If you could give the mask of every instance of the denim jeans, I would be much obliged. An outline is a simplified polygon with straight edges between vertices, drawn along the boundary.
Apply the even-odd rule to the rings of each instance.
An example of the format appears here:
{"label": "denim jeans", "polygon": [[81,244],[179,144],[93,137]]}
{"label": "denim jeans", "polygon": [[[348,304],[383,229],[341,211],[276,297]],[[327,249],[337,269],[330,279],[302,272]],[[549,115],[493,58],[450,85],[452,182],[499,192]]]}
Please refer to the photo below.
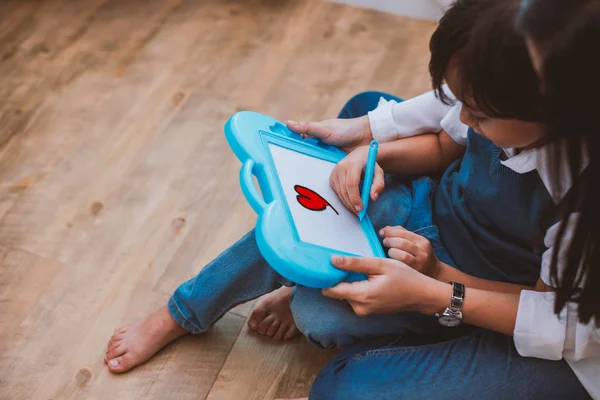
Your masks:
{"label": "denim jeans", "polygon": [[[234,306],[275,290],[283,285],[290,286],[294,284],[275,272],[266,262],[259,252],[253,230],[203,268],[197,276],[179,286],[168,303],[169,310],[174,319],[185,329],[194,334],[200,333],[206,330]],[[435,318],[415,313],[406,313],[357,317],[347,302],[324,297],[319,289],[296,286],[291,299],[291,308],[298,328],[313,345],[322,348],[345,347],[356,342],[391,335],[400,335],[410,332],[425,334],[442,329]],[[440,243],[439,233],[432,223],[431,198],[436,184],[431,178],[412,179],[386,175],[386,188],[377,201],[370,203],[368,214],[377,230],[387,226],[401,225],[429,239],[438,257],[448,263],[452,262]],[[347,103],[340,114],[340,118],[350,118],[362,115],[376,107],[380,96],[401,100],[391,96],[374,92],[368,92],[356,96]]]}
{"label": "denim jeans", "polygon": [[321,371],[313,383],[309,400],[394,400],[409,399],[413,400],[484,399],[524,399],[564,400],[591,399],[566,362],[521,357],[516,351],[511,337],[480,328],[473,328],[458,334],[455,338],[440,342],[429,337],[401,337],[389,344],[382,345],[383,341],[358,344],[346,349],[331,360]]}

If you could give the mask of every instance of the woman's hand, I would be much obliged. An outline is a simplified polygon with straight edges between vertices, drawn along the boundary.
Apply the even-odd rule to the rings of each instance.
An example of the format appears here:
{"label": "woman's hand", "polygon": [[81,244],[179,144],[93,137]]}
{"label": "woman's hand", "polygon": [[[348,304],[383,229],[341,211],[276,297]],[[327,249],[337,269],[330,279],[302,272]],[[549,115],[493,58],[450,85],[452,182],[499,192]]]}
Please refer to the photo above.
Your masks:
{"label": "woman's hand", "polygon": [[428,239],[415,233],[411,232],[400,226],[394,227],[386,227],[380,230],[380,234],[383,238],[383,245],[389,248],[388,254],[390,258],[400,261],[414,269],[437,280],[443,265],[436,256]]}
{"label": "woman's hand", "polygon": [[[363,207],[359,187],[362,174],[367,162],[369,147],[363,146],[354,150],[335,166],[330,175],[330,185],[347,209],[355,213],[359,212]],[[383,190],[385,185],[383,170],[377,163],[374,170],[374,175],[370,192],[370,198],[375,202]]]}
{"label": "woman's hand", "polygon": [[451,286],[435,280],[422,274],[403,263],[395,260],[382,258],[362,258],[334,256],[331,261],[335,267],[343,270],[361,273],[368,275],[368,280],[353,282],[343,282],[331,288],[323,290],[323,294],[329,297],[347,300],[357,315],[362,316],[373,314],[379,314],[409,311],[415,311],[427,314],[433,314],[445,308],[452,291]]}
{"label": "woman's hand", "polygon": [[372,139],[372,134],[369,121],[368,116],[358,117],[360,118],[346,119],[330,119],[319,122],[305,122],[287,121],[286,124],[289,129],[299,134],[304,138],[314,137],[325,143],[339,147],[348,153],[352,151],[357,147],[369,144]]}

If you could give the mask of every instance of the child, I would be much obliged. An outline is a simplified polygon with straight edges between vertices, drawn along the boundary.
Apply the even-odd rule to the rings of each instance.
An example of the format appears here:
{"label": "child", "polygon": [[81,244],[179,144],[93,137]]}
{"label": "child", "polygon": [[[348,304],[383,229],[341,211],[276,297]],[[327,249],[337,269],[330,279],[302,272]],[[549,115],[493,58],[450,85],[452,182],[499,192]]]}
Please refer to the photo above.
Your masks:
{"label": "child", "polygon": [[[462,102],[449,109],[430,94],[404,103],[384,102],[366,118],[360,116],[375,108],[379,95],[362,94],[349,101],[339,117],[354,119],[329,121],[308,132],[315,124],[289,124],[295,130],[320,135],[325,141],[351,149],[371,139],[395,139],[394,133],[433,133],[382,144],[378,159],[385,172],[407,175],[442,172],[448,167],[437,189],[430,178],[412,181],[387,175],[382,192],[382,170],[378,173],[369,214],[376,227],[383,228],[384,244],[391,249],[389,255],[402,261],[374,259],[380,269],[362,270],[378,277],[358,284],[344,283],[324,292],[330,297],[350,299],[348,303],[322,296],[321,291],[297,286],[291,299],[294,321],[289,319],[289,289],[279,291],[256,310],[248,323],[260,332],[282,339],[294,335],[293,321],[312,343],[322,348],[343,347],[388,335],[435,334],[437,339],[463,331],[443,331],[433,313],[442,313],[450,299],[449,286],[434,279],[459,281],[468,287],[464,312],[466,322],[510,334],[514,330],[515,302],[512,296],[506,308],[495,310],[484,305],[497,300],[500,292],[517,294],[524,288],[532,289],[539,279],[542,259],[535,250],[545,246],[538,233],[544,211],[553,207],[553,190],[537,171],[536,149],[544,140],[544,131],[538,123],[541,98],[522,38],[515,32],[513,23],[519,2],[459,0],[442,20],[432,39],[431,73],[438,92],[443,94],[442,83],[445,78]],[[292,283],[277,275],[260,257],[252,231],[208,265],[197,276],[179,287],[166,307],[142,321],[116,332],[107,349],[107,363],[112,372],[123,372],[148,359],[165,344],[182,334],[203,332],[233,306]],[[344,370],[337,365],[325,371],[315,385],[314,397],[321,398],[389,397],[404,374],[382,374],[381,368],[345,376],[343,382],[330,375]],[[583,389],[564,362],[547,365],[538,360],[521,361],[511,344],[488,330],[481,336],[504,349],[517,371],[523,363],[541,371],[550,371],[561,379],[547,383],[548,393],[582,394]],[[364,167],[364,148],[357,147],[332,173],[332,185],[345,204],[356,209],[357,171]],[[378,296],[354,296],[353,288],[372,288],[374,284],[381,290]],[[336,259],[333,263],[342,268],[355,268],[354,261]],[[365,388],[382,383],[382,390],[365,392]],[[347,142],[336,133],[344,129]],[[461,120],[472,127],[468,134]],[[407,121],[419,121],[406,129]],[[481,361],[493,361],[493,354]],[[386,227],[398,225],[406,229]],[[429,389],[421,382],[420,389]]]}

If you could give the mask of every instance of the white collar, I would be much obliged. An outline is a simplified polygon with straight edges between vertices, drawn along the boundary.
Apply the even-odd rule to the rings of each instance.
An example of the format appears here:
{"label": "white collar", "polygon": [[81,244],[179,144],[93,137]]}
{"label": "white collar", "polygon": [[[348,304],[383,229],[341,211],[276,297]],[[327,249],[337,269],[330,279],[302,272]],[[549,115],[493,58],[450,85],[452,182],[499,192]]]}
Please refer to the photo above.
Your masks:
{"label": "white collar", "polygon": [[[506,149],[505,152],[509,158],[500,162],[506,167],[520,174],[526,173],[536,170],[556,205],[563,198],[572,186],[572,180],[569,167],[567,160],[567,150],[563,142],[554,142],[541,147],[525,150],[518,154],[511,156],[515,152],[514,149]],[[582,144],[584,159],[582,170],[589,164],[589,158],[583,144]],[[560,146],[560,153],[557,152],[556,146]],[[560,167],[555,169],[557,162]]]}

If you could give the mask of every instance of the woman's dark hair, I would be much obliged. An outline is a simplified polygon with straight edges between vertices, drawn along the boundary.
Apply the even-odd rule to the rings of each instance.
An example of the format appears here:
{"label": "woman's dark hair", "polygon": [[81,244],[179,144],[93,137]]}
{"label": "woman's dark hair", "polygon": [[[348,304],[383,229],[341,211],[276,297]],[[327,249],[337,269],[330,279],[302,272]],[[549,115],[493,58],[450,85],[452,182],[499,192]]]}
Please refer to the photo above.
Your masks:
{"label": "woman's dark hair", "polygon": [[[600,177],[600,126],[598,120],[600,109],[600,0],[525,0],[517,23],[542,56],[542,86],[546,102],[548,129],[551,136],[564,142],[567,150],[566,161],[570,169],[575,195],[567,197],[565,206],[561,213],[562,220],[553,249],[551,265],[551,278],[557,289],[555,312],[559,313],[571,300],[578,304],[579,321],[587,324],[593,317],[600,324],[600,189],[590,187],[592,181],[587,181],[587,177],[595,178]],[[566,238],[568,215],[579,212],[579,218],[566,253],[565,265],[559,266],[560,252]],[[585,174],[580,174],[585,167]]]}
{"label": "woman's dark hair", "polygon": [[514,22],[519,14],[521,6],[521,0],[458,0],[446,11],[430,41],[431,57],[429,67],[432,83],[438,97],[447,104],[452,103],[442,88],[450,66],[459,68],[460,94],[461,100],[471,108],[478,110],[492,118],[515,119],[526,121],[541,121],[543,105],[537,76],[531,64],[525,42]]}

